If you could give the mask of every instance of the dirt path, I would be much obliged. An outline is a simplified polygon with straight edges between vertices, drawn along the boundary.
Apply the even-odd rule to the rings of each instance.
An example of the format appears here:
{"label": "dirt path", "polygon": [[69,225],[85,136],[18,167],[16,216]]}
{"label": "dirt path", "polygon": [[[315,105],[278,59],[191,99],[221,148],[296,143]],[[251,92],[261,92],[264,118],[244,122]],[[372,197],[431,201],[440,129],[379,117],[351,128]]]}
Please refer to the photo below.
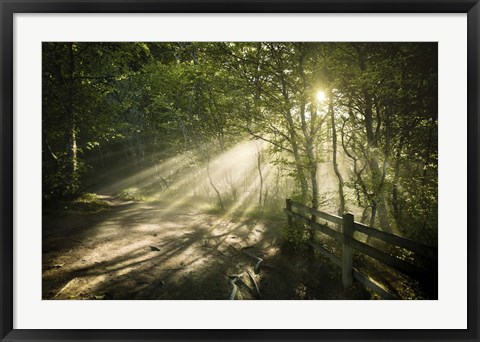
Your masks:
{"label": "dirt path", "polygon": [[[330,270],[317,266],[313,274],[304,260],[282,256],[278,239],[281,219],[277,222],[248,219],[235,221],[187,207],[173,208],[163,203],[143,203],[106,198],[108,209],[94,214],[69,212],[61,215],[49,215],[44,218],[43,229],[43,299],[229,299],[232,292],[231,276],[248,270],[242,278],[236,298],[289,299],[300,299],[344,296],[329,274]],[[263,267],[256,275],[253,269],[257,261],[248,254],[264,258]],[[323,287],[308,285],[310,277],[320,283],[323,276]],[[261,296],[255,290],[255,283],[260,288]]]}

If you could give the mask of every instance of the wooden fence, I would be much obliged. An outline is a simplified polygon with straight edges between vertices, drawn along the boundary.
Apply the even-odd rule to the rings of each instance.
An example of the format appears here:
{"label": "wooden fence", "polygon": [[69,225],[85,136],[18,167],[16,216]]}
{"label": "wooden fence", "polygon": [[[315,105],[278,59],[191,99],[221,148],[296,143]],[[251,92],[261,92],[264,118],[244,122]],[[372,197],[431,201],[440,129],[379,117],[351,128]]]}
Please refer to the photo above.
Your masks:
{"label": "wooden fence", "polygon": [[[313,241],[307,241],[308,245],[317,250],[323,255],[327,257],[335,264],[342,268],[342,284],[347,288],[351,286],[354,278],[371,289],[385,299],[398,299],[398,297],[387,290],[374,280],[358,271],[353,264],[353,251],[355,250],[369,256],[398,271],[422,283],[432,283],[432,279],[435,278],[434,285],[431,291],[435,292],[437,287],[437,248],[426,246],[405,238],[375,229],[361,223],[355,222],[352,214],[346,213],[342,217],[326,213],[300,204],[287,199],[284,211],[288,218],[288,225],[292,227],[293,219],[303,222],[313,229],[327,235],[337,241],[341,246],[341,258],[335,255],[323,246]],[[392,255],[358,240],[353,236],[356,231],[379,240],[390,246],[397,246],[407,250],[427,260],[429,265],[433,265],[432,269],[426,269]],[[318,222],[318,218],[336,224],[340,229],[338,230]],[[305,216],[307,212],[311,217]]]}

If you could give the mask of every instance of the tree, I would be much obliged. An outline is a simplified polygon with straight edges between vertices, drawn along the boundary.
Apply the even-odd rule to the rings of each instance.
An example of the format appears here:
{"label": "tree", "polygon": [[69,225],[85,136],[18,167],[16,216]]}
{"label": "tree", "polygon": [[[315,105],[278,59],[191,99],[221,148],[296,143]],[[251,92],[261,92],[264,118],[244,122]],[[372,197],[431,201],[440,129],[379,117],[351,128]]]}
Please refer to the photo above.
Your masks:
{"label": "tree", "polygon": [[[335,198],[339,215],[348,209],[363,211],[362,220],[381,229],[410,236],[434,239],[436,227],[437,185],[437,44],[417,43],[288,43],[283,42],[225,43],[94,43],[64,42],[43,44],[43,178],[45,198],[74,197],[83,191],[99,169],[107,176],[116,171],[122,177],[137,175],[137,182],[157,174],[164,190],[180,177],[190,177],[196,181],[203,169],[219,206],[226,207],[228,203],[222,181],[211,177],[211,161],[240,142],[249,139],[264,140],[266,148],[256,151],[254,172],[258,174],[258,206],[264,206],[271,180],[262,167],[267,163],[277,168],[275,198],[282,179],[291,185],[289,197],[315,208],[321,207],[327,194],[320,192],[323,179],[318,176],[318,164],[325,163],[335,176]],[[188,161],[168,173],[159,175],[159,164],[182,154]],[[324,99],[316,97],[323,92]]]}

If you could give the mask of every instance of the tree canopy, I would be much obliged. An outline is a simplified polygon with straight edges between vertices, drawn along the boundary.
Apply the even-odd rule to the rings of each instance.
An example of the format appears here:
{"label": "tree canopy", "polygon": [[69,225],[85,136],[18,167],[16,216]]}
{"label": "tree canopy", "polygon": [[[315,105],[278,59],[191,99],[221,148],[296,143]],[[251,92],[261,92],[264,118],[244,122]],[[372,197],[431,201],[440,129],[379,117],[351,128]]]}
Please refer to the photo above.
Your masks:
{"label": "tree canopy", "polygon": [[[137,181],[154,178],[157,185],[156,195],[161,196],[176,182],[198,184],[201,177],[205,178],[213,199],[222,208],[242,199],[242,192],[251,191],[247,185],[239,188],[240,176],[221,171],[213,163],[227,151],[234,151],[239,144],[253,140],[254,168],[258,174],[255,179],[256,202],[259,207],[281,206],[286,196],[315,208],[335,208],[335,212],[358,211],[362,220],[373,226],[435,245],[437,237],[437,197],[438,175],[437,43],[210,42],[108,43],[76,42],[47,43],[43,44],[43,193],[45,200],[76,197],[100,180],[113,183],[120,177],[134,176]],[[233,169],[240,158],[237,154],[229,160],[221,160]],[[328,181],[321,172],[322,167],[333,175]],[[191,196],[198,196],[201,190],[195,187]],[[249,183],[246,174],[241,181]]]}

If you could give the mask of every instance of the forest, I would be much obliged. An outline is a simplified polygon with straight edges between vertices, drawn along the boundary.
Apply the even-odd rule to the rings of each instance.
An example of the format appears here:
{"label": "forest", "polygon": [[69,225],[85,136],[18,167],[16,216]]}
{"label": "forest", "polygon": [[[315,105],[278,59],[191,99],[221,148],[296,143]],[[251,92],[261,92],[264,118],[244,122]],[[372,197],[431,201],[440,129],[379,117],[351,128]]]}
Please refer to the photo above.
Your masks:
{"label": "forest", "polygon": [[[438,107],[437,43],[315,42],[43,42],[42,47],[42,284],[43,299],[317,299],[437,299],[438,173]],[[352,217],[352,238],[345,238],[348,217]],[[344,276],[357,278],[347,287]],[[350,259],[350,271],[344,269]]]}

